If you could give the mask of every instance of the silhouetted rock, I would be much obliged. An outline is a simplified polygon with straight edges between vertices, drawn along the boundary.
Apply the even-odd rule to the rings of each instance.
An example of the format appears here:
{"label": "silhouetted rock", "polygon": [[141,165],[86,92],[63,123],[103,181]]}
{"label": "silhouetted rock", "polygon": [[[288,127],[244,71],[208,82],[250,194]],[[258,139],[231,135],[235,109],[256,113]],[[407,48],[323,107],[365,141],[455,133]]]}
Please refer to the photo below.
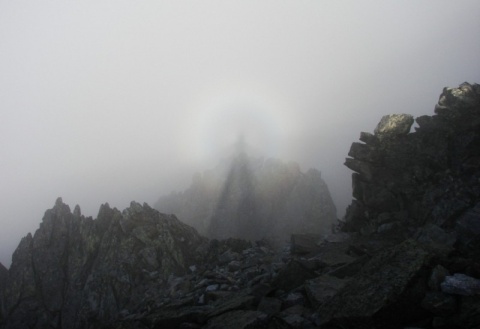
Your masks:
{"label": "silhouetted rock", "polygon": [[289,239],[291,233],[305,233],[326,234],[330,232],[332,225],[336,223],[336,210],[327,187],[318,170],[311,169],[304,174],[296,163],[287,164],[275,159],[257,159],[249,157],[243,152],[239,152],[234,158],[221,164],[214,170],[195,175],[191,187],[182,193],[176,193],[163,197],[156,203],[155,208],[163,212],[174,213],[184,222],[195,227],[210,238],[224,239],[231,237],[254,240],[266,238],[281,245]]}
{"label": "silhouetted rock", "polygon": [[[324,312],[316,323],[340,324],[346,328],[351,328],[351,320],[372,327],[423,323],[422,327],[449,328],[472,328],[480,325],[480,318],[473,315],[480,305],[473,295],[478,294],[478,279],[467,275],[471,273],[478,276],[478,266],[480,239],[478,202],[480,195],[480,85],[464,83],[457,88],[445,88],[435,109],[436,115],[418,117],[415,132],[409,132],[413,120],[409,115],[384,116],[373,134],[362,133],[360,139],[365,143],[353,143],[345,164],[356,173],[352,174],[354,200],[347,210],[341,230],[358,234],[364,239],[383,241],[388,238],[401,243],[394,250],[405,244],[402,240],[413,239],[417,242],[407,242],[413,247],[401,253],[387,257],[374,273],[366,274],[373,261],[388,252],[380,253],[364,265],[359,274],[353,276],[349,284],[320,309]],[[409,259],[393,265],[391,261],[401,260],[407,254]],[[411,273],[411,284],[403,279],[407,273]],[[370,296],[368,289],[380,289]],[[390,283],[385,279],[392,275]],[[414,264],[424,264],[419,266],[408,267]],[[404,288],[397,286],[402,281]],[[396,296],[388,294],[395,291]],[[367,280],[364,287],[362,280]]]}
{"label": "silhouetted rock", "polygon": [[117,318],[121,311],[135,306],[144,299],[150,290],[161,287],[161,283],[171,275],[186,273],[189,265],[200,263],[196,249],[206,242],[194,229],[178,221],[175,217],[163,215],[149,207],[134,202],[122,213],[105,205],[101,207],[97,221],[81,216],[79,211],[71,212],[69,207],[59,198],[52,209],[47,211],[39,228],[33,237],[29,234],[21,242],[13,256],[5,291],[5,307],[8,319],[6,328],[20,328],[24,327],[41,328],[49,326],[56,327],[83,328],[92,321],[107,321]]}
{"label": "silhouetted rock", "polygon": [[478,228],[469,218],[477,213],[474,207],[480,197],[479,171],[480,141],[480,122],[479,118],[480,91],[479,85],[464,83],[458,88],[446,88],[440,98],[439,104],[436,108],[437,115],[420,117],[416,120],[419,126],[415,128],[416,132],[408,133],[413,118],[407,115],[385,116],[375,130],[375,134],[363,139],[365,143],[353,143],[345,165],[356,172],[352,175],[354,201],[348,208],[343,229],[347,231],[362,231],[368,233],[378,230],[387,232],[385,224],[395,223],[395,230],[402,232],[402,227],[419,226],[429,222],[443,228],[451,228],[460,214],[465,213],[463,220],[458,222],[456,230],[460,233],[464,244],[475,244]]}

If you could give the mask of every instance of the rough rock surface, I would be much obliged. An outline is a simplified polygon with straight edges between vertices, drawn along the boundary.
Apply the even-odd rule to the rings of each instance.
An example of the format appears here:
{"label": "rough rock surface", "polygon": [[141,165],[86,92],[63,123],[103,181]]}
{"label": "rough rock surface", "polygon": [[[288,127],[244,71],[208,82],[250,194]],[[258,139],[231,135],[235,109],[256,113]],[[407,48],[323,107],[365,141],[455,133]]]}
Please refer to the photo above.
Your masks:
{"label": "rough rock surface", "polygon": [[283,243],[289,240],[291,233],[329,234],[332,226],[336,223],[336,210],[327,187],[318,170],[311,169],[304,174],[296,163],[284,163],[279,160],[248,157],[245,152],[240,152],[233,159],[202,175],[198,174],[194,177],[191,187],[182,193],[176,193],[163,197],[156,203],[155,208],[163,212],[176,214],[178,218],[209,237],[221,239],[232,237],[254,240],[266,238]]}
{"label": "rough rock surface", "polygon": [[[330,329],[363,328],[421,329],[480,328],[480,234],[479,227],[480,173],[480,85],[463,84],[458,88],[445,89],[436,108],[436,116],[416,118],[419,125],[416,132],[409,132],[411,121],[408,116],[385,117],[376,135],[361,133],[361,139],[366,144],[354,143],[346,164],[357,172],[353,175],[354,199],[339,230],[327,237],[311,234],[294,234],[285,249],[275,249],[265,240],[255,241],[236,239],[219,240],[203,238],[192,228],[145,205],[134,203],[122,213],[103,204],[96,220],[82,216],[77,206],[73,212],[59,199],[53,209],[47,211],[40,227],[34,235],[28,234],[19,244],[8,272],[0,265],[0,301],[4,301],[0,328],[102,328],[139,329],[162,328],[265,328],[269,329],[312,328]],[[395,133],[384,133],[385,127],[391,127]]]}
{"label": "rough rock surface", "polygon": [[102,206],[96,220],[82,216],[78,205],[72,213],[59,197],[54,207],[46,212],[40,227],[33,236],[30,234],[23,238],[14,254],[6,282],[5,297],[5,312],[7,320],[7,328],[42,328],[46,327],[61,328],[81,328],[94,324],[97,320],[106,321],[116,318],[123,309],[128,309],[136,305],[148,295],[152,289],[159,288],[170,275],[187,273],[189,266],[198,262],[198,255],[195,250],[206,243],[206,239],[200,237],[194,229],[178,221],[175,217],[163,215],[149,207],[134,202],[122,213],[116,209],[112,209],[106,204]]}

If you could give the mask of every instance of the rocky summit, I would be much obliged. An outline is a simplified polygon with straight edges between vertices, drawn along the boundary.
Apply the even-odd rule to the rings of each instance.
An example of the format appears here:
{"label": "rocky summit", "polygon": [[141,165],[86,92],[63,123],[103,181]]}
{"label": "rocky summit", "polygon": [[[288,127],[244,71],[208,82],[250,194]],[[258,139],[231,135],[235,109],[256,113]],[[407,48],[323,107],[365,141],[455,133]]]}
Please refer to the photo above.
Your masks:
{"label": "rocky summit", "polygon": [[213,170],[195,175],[191,187],[183,192],[170,194],[159,199],[155,206],[159,211],[176,214],[179,219],[192,226],[207,237],[221,239],[232,237],[252,240],[267,239],[280,245],[288,241],[292,233],[304,233],[327,234],[331,232],[332,225],[337,224],[336,209],[329,192],[328,187],[322,178],[320,171],[313,168],[303,173],[297,163],[285,163],[276,159],[251,158],[240,146],[237,155],[221,163]]}
{"label": "rocky summit", "polygon": [[10,270],[0,266],[0,328],[121,328],[125,329],[180,328],[284,329],[299,328],[343,329],[347,328],[384,329],[403,329],[480,328],[480,85],[464,83],[457,88],[445,88],[435,109],[435,115],[415,118],[418,126],[411,132],[414,118],[407,114],[384,116],[373,133],[360,133],[361,143],[353,143],[346,164],[353,172],[353,201],[335,232],[327,236],[310,233],[291,234],[290,242],[280,249],[273,248],[268,240],[226,239],[206,239],[172,215],[164,215],[146,205],[135,203],[122,212],[103,204],[97,219],[85,218],[76,206],[73,212],[59,199],[51,210],[47,211],[37,232],[23,238],[14,254]]}

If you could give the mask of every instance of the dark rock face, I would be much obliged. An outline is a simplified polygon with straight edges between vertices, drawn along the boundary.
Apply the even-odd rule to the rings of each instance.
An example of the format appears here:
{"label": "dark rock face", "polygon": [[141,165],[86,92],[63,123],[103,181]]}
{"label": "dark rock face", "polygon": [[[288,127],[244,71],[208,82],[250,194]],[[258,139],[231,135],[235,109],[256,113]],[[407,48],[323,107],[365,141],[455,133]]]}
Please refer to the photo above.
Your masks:
{"label": "dark rock face", "polygon": [[[409,133],[413,119],[407,115],[384,116],[373,134],[362,133],[359,139],[365,143],[353,143],[345,164],[356,173],[352,175],[354,200],[347,210],[342,230],[346,232],[355,232],[365,238],[390,239],[396,243],[408,238],[413,239],[415,248],[398,256],[401,262],[395,261],[397,256],[391,254],[385,264],[378,267],[362,279],[377,256],[364,266],[358,275],[326,305],[320,307],[324,312],[322,322],[349,327],[349,323],[354,319],[366,326],[385,325],[399,323],[428,328],[467,328],[479,326],[480,322],[471,312],[478,309],[480,266],[480,225],[479,208],[480,188],[480,85],[464,83],[457,88],[445,88],[435,109],[436,115],[416,118],[418,126],[415,132]],[[412,283],[396,277],[411,273]],[[423,264],[414,268],[404,268],[405,264]],[[388,283],[382,280],[395,273]],[[396,297],[383,295],[395,291]],[[372,287],[380,290],[369,295]],[[396,285],[405,282],[404,289]],[[340,312],[336,306],[343,305]],[[415,312],[415,308],[424,312]],[[397,249],[407,242],[402,242]],[[394,261],[399,265],[390,264]]]}
{"label": "dark rock face", "polygon": [[[473,235],[478,237],[478,223],[472,219],[478,216],[477,204],[480,197],[479,171],[480,161],[480,108],[480,88],[478,84],[471,85],[466,83],[457,88],[446,88],[442,94],[433,116],[423,116],[416,119],[419,126],[414,133],[408,133],[413,120],[411,116],[405,115],[384,116],[373,134],[363,133],[360,139],[366,143],[353,143],[345,165],[355,172],[352,177],[354,202],[348,207],[344,230],[351,231],[362,230],[366,233],[387,228],[383,224],[395,224],[397,233],[408,227],[420,226],[428,222],[443,228],[453,228],[454,223],[465,244],[472,245],[476,243]],[[463,215],[463,220],[457,221],[459,215]]]}
{"label": "dark rock face", "polygon": [[297,164],[293,163],[286,164],[278,160],[271,159],[265,160],[248,157],[244,152],[240,152],[229,164],[204,174],[195,176],[191,187],[183,193],[169,195],[160,199],[154,208],[167,213],[175,213],[180,219],[211,238],[225,239],[231,237],[254,240],[266,238],[283,243],[289,240],[291,233],[304,233],[325,234],[330,232],[332,225],[336,223],[336,210],[326,184],[323,180],[319,171],[312,169],[303,174]]}
{"label": "dark rock face", "polygon": [[83,328],[98,320],[103,322],[116,318],[121,311],[133,307],[148,294],[150,290],[160,286],[170,275],[186,273],[189,266],[198,262],[198,255],[195,250],[207,242],[195,230],[178,221],[175,217],[161,214],[146,205],[142,206],[134,202],[122,213],[106,204],[101,207],[97,221],[81,216],[77,205],[73,214],[59,197],[53,209],[47,211],[39,228],[33,237],[30,234],[23,238],[14,254],[5,289],[5,312],[7,320],[7,328]]}

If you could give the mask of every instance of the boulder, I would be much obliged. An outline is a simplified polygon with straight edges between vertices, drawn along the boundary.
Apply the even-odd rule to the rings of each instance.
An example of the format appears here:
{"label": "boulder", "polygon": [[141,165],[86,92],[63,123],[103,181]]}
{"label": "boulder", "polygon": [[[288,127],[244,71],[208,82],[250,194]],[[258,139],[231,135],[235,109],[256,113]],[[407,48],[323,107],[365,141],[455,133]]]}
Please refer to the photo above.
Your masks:
{"label": "boulder", "polygon": [[399,245],[383,252],[373,257],[358,274],[353,277],[346,285],[333,295],[329,302],[321,305],[316,312],[321,315],[323,323],[344,325],[348,328],[352,328],[352,324],[365,324],[375,321],[379,323],[406,323],[422,316],[419,305],[425,293],[425,288],[419,279],[424,273],[429,264],[430,254],[421,248],[420,244],[407,240]]}
{"label": "boulder", "polygon": [[433,291],[440,291],[441,287],[441,283],[445,281],[445,278],[450,275],[449,271],[444,267],[440,265],[436,265],[438,266],[434,267],[429,278],[428,283],[428,287]]}
{"label": "boulder", "polygon": [[444,316],[453,314],[457,309],[457,300],[453,296],[442,293],[442,292],[435,291],[433,292],[428,292],[424,298],[421,303],[422,307],[427,310],[438,316]]}
{"label": "boulder", "polygon": [[260,302],[258,306],[257,310],[266,314],[269,316],[272,316],[280,312],[282,305],[282,301],[276,298],[270,297],[263,297]]}
{"label": "boulder", "polygon": [[305,290],[308,298],[313,307],[317,308],[326,303],[334,296],[347,284],[348,280],[344,279],[340,279],[336,277],[328,275],[323,275],[305,282]]}
{"label": "boulder", "polygon": [[461,273],[456,273],[452,276],[446,276],[444,281],[441,284],[441,291],[448,294],[467,296],[480,295],[480,280]]}
{"label": "boulder", "polygon": [[457,240],[457,234],[454,232],[447,232],[438,226],[434,224],[427,224],[419,229],[414,236],[417,241],[423,245],[423,247],[433,252],[436,252],[440,254],[447,254],[453,250],[453,247]]}
{"label": "boulder", "polygon": [[256,311],[238,310],[225,313],[213,319],[208,322],[204,329],[222,329],[226,328],[233,329],[239,329],[260,328],[267,323],[267,318],[266,314]]}
{"label": "boulder", "polygon": [[298,255],[306,254],[310,254],[315,252],[319,250],[319,244],[323,238],[319,235],[313,234],[291,234],[291,252],[294,254],[300,254]]}
{"label": "boulder", "polygon": [[413,116],[406,114],[393,114],[389,115],[383,116],[381,120],[377,126],[374,131],[375,135],[381,140],[385,138],[389,138],[394,137],[400,135],[405,135],[409,133],[412,125],[414,121]]}
{"label": "boulder", "polygon": [[478,256],[478,246],[480,246],[480,201],[472,208],[467,211],[456,221],[455,226],[455,230],[458,234],[459,242],[464,249],[469,252],[475,252]]}
{"label": "boulder", "polygon": [[317,275],[311,270],[306,267],[300,262],[294,260],[289,262],[285,268],[279,273],[273,284],[276,288],[284,291],[288,291],[298,287],[302,285],[306,280],[313,279]]}

